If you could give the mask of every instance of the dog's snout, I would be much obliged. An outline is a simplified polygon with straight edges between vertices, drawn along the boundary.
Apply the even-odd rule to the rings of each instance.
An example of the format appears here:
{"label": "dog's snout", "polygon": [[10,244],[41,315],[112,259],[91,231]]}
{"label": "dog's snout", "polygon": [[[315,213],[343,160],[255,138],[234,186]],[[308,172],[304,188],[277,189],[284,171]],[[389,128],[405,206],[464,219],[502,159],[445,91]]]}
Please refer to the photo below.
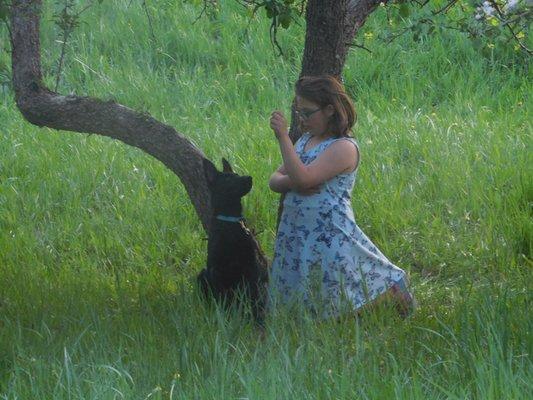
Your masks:
{"label": "dog's snout", "polygon": [[240,178],[242,183],[242,189],[244,189],[244,190],[242,194],[243,195],[247,194],[251,189],[252,187],[252,177],[248,176],[244,176]]}

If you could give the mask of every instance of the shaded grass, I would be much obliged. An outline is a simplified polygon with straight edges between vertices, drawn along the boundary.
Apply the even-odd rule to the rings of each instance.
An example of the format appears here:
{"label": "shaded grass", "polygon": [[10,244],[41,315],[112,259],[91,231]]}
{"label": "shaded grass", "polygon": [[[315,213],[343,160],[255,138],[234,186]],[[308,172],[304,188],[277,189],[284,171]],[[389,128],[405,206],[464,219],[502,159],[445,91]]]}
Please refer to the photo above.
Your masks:
{"label": "shaded grass", "polygon": [[[69,279],[63,287],[45,294],[46,305],[36,302],[33,313],[29,310],[17,316],[6,313],[3,320],[3,331],[12,332],[7,352],[9,376],[4,390],[7,399],[16,394],[21,397],[72,397],[106,398],[118,393],[127,398],[145,398],[151,392],[158,398],[167,398],[172,390],[175,398],[314,398],[466,398],[527,398],[531,371],[527,356],[532,349],[527,333],[532,328],[526,310],[522,305],[528,298],[524,291],[511,290],[488,284],[483,294],[474,293],[457,300],[454,306],[440,312],[429,303],[411,320],[401,322],[386,310],[364,316],[360,324],[350,318],[319,323],[303,315],[297,318],[282,312],[270,317],[266,339],[259,340],[256,332],[235,315],[228,319],[218,311],[209,309],[186,291],[170,288],[166,277],[125,285],[118,289],[102,291],[102,285],[82,283],[90,280]],[[77,299],[65,286],[83,291],[85,299]],[[97,299],[94,310],[84,309],[87,298]],[[64,309],[66,303],[78,310],[76,317]]]}

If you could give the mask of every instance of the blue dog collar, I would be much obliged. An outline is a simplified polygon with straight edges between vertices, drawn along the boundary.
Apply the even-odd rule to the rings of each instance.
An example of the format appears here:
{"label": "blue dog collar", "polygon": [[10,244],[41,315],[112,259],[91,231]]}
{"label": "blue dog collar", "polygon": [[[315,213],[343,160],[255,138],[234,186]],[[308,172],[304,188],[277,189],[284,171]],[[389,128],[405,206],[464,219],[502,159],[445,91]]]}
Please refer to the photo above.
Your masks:
{"label": "blue dog collar", "polygon": [[241,217],[236,217],[220,215],[217,215],[216,218],[217,219],[222,221],[238,223],[239,222],[244,221],[244,219],[241,215]]}

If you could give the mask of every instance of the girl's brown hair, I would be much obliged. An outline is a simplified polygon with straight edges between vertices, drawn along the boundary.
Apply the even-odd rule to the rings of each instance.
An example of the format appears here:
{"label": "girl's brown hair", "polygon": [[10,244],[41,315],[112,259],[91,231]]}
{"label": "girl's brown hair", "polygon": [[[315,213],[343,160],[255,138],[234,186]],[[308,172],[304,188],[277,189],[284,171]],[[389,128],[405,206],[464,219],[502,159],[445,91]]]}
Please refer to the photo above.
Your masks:
{"label": "girl's brown hair", "polygon": [[343,85],[334,77],[330,75],[324,75],[320,76],[306,76],[302,77],[296,82],[295,91],[296,95],[318,104],[322,109],[330,105],[334,108],[334,113],[331,117],[328,123],[329,130],[336,136],[350,136],[351,130],[357,118],[353,102],[347,94]]}

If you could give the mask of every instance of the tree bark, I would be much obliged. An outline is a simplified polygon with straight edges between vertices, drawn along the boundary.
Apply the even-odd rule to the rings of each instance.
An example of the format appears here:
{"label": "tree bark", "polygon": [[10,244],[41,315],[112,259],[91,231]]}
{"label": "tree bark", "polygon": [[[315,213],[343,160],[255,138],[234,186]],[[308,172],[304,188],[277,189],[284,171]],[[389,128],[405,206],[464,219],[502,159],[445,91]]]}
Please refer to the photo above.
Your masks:
{"label": "tree bark", "polygon": [[39,29],[41,6],[41,0],[13,0],[11,18],[12,69],[16,103],[23,116],[30,122],[40,127],[44,126],[55,129],[86,133],[93,133],[117,139],[129,145],[137,147],[160,161],[180,178],[187,192],[205,230],[209,232],[211,215],[210,196],[206,184],[202,165],[203,153],[188,140],[173,128],[154,119],[148,114],[140,113],[114,102],[106,102],[95,98],[74,96],[63,96],[48,89],[42,82]]}
{"label": "tree bark", "polygon": [[368,17],[382,1],[376,0],[332,0],[328,1],[318,0],[308,0],[306,12],[306,35],[301,72],[300,76],[329,74],[340,78],[345,64],[346,57],[356,34],[366,21]]}

